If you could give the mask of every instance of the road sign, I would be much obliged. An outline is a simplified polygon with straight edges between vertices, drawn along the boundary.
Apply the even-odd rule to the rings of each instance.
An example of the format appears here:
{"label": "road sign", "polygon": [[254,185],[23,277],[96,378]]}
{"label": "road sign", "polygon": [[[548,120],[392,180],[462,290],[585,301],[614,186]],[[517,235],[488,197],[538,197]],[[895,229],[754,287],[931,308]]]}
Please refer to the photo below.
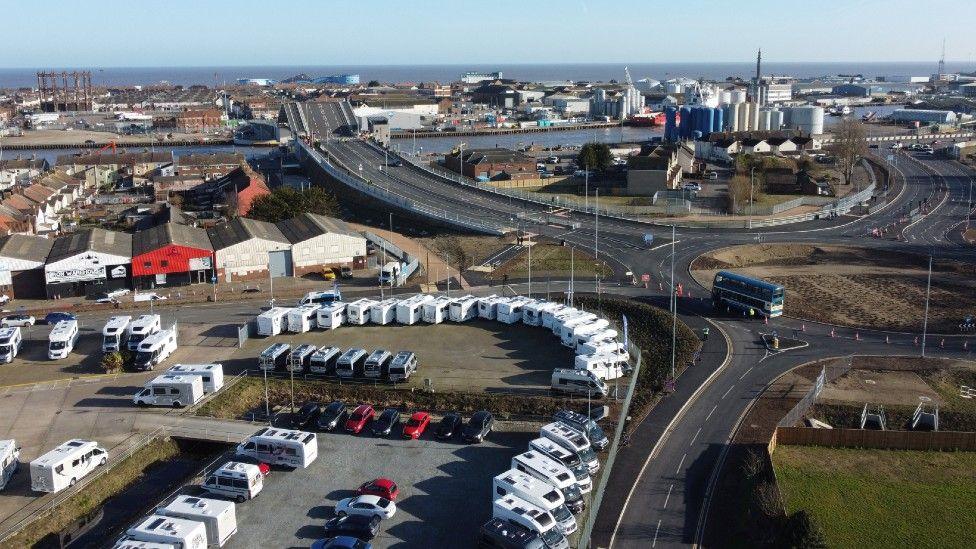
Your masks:
{"label": "road sign", "polygon": [[641,278],[642,282],[649,282],[650,280],[650,275],[646,273],[644,274],[642,274]]}

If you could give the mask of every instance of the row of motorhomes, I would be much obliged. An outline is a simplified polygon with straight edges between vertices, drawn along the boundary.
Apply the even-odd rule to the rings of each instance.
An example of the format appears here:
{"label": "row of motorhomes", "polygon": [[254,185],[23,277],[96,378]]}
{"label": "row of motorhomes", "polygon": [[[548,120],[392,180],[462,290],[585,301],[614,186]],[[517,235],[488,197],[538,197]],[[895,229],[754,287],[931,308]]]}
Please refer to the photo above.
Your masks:
{"label": "row of motorhomes", "polygon": [[269,371],[276,370],[334,376],[345,378],[363,377],[371,379],[386,379],[392,382],[404,382],[418,369],[418,361],[415,353],[408,351],[399,351],[395,353],[382,349],[377,349],[370,353],[360,348],[351,348],[343,352],[341,348],[333,346],[325,346],[318,348],[310,343],[303,343],[294,348],[285,343],[273,343],[258,356],[258,366],[260,370]]}
{"label": "row of motorhomes", "polygon": [[556,412],[554,421],[540,428],[540,436],[530,442],[527,451],[512,458],[510,469],[494,477],[492,484],[492,520],[482,526],[479,536],[479,547],[533,548],[568,549],[569,545],[566,537],[578,529],[576,518],[585,508],[584,496],[594,488],[591,477],[601,467],[595,451],[605,449],[609,444],[607,437],[595,421],[588,416],[569,410]]}
{"label": "row of motorhomes", "polygon": [[133,396],[133,402],[140,406],[169,406],[177,408],[195,405],[206,395],[213,393],[221,389],[224,383],[223,364],[215,363],[213,364],[177,364],[161,375],[151,380],[138,392]]}
{"label": "row of motorhomes", "polygon": [[111,316],[102,329],[102,352],[107,353],[118,352],[126,349],[134,353],[134,367],[143,370],[151,370],[166,360],[178,347],[178,333],[175,323],[171,328],[163,329],[160,314],[146,314],[134,317],[127,315]]}

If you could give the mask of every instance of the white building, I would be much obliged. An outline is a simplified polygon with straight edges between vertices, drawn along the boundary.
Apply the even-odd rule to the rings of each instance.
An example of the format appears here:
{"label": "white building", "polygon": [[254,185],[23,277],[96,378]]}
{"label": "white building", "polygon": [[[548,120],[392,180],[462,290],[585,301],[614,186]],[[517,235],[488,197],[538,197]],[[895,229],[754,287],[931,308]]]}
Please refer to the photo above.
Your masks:
{"label": "white building", "polygon": [[278,227],[271,223],[244,218],[237,218],[207,230],[213,245],[218,279],[228,282],[255,279],[266,279],[270,276],[292,276],[293,272],[291,250],[291,244]]}
{"label": "white building", "polygon": [[130,287],[132,240],[132,235],[100,228],[89,228],[65,235],[55,239],[44,268],[47,294],[47,298],[78,296]]}
{"label": "white building", "polygon": [[491,72],[469,71],[461,74],[459,78],[459,81],[465,84],[477,84],[486,80],[492,81],[502,79],[502,72],[499,71]]}
{"label": "white building", "polygon": [[343,221],[316,214],[306,213],[276,224],[278,228],[291,244],[291,254],[294,276],[301,276],[335,266],[350,266],[356,268],[365,266],[366,248],[366,239],[360,234],[352,230]]}

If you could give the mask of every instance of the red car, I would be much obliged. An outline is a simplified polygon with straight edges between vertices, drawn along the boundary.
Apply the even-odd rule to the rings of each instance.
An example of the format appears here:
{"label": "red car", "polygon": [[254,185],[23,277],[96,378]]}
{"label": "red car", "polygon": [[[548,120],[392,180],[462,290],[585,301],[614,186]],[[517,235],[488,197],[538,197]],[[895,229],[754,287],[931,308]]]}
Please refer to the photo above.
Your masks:
{"label": "red car", "polygon": [[358,490],[358,495],[371,495],[395,501],[399,492],[399,488],[395,482],[386,478],[378,478],[362,484]]}
{"label": "red car", "polygon": [[412,414],[409,420],[407,421],[402,430],[404,438],[419,439],[430,423],[430,413],[420,411]]}
{"label": "red car", "polygon": [[362,404],[355,408],[348,418],[345,424],[346,431],[356,434],[360,433],[370,420],[374,419],[375,413],[373,406]]}

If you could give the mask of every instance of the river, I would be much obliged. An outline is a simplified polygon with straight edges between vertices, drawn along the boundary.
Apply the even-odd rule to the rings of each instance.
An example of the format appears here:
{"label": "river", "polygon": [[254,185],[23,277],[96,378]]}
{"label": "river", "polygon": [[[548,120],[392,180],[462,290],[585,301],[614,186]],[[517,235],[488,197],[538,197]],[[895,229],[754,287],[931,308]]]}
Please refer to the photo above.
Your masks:
{"label": "river", "polygon": [[[191,145],[189,146],[156,146],[152,149],[158,152],[170,152],[176,157],[192,154],[228,153],[235,152],[244,154],[246,158],[256,157],[266,155],[276,149],[272,147],[259,147],[228,145]],[[2,159],[20,158],[42,158],[47,160],[52,166],[56,164],[58,156],[73,154],[79,150],[94,151],[90,149],[25,149],[3,151]],[[123,148],[130,152],[149,150],[149,146],[129,146]]]}

